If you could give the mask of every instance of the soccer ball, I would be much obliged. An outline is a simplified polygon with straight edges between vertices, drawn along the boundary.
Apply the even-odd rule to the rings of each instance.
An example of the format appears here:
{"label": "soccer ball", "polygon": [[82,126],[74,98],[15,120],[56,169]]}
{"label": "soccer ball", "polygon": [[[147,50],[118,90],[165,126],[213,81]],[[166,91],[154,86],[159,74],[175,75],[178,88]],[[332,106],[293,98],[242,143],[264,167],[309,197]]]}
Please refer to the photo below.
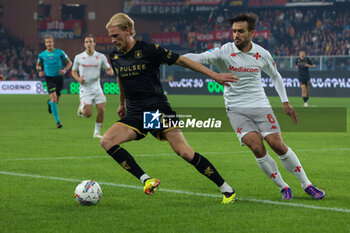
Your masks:
{"label": "soccer ball", "polygon": [[102,194],[102,190],[98,183],[92,180],[84,180],[78,185],[77,186],[75,190],[75,197],[78,202],[83,205],[96,205],[101,200]]}

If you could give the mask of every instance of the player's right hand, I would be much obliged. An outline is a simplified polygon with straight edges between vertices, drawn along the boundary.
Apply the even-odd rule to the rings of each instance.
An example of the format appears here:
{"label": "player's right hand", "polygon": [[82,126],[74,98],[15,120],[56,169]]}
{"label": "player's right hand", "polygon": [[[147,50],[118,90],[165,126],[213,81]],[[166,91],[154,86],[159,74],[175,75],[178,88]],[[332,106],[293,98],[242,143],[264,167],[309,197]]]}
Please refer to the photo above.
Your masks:
{"label": "player's right hand", "polygon": [[218,83],[225,86],[230,86],[229,82],[234,82],[234,83],[238,82],[239,78],[240,77],[235,76],[231,73],[218,73],[213,79]]}
{"label": "player's right hand", "polygon": [[81,76],[79,80],[79,83],[83,84],[85,81],[84,76]]}
{"label": "player's right hand", "polygon": [[120,105],[117,110],[117,112],[120,118],[123,118],[124,117],[126,113],[126,109],[125,106]]}
{"label": "player's right hand", "polygon": [[286,114],[292,118],[292,122],[293,124],[297,124],[298,122],[298,115],[294,109],[289,103],[290,102],[283,102],[283,109]]}
{"label": "player's right hand", "polygon": [[39,71],[39,77],[43,77],[45,74],[45,72],[43,71]]}

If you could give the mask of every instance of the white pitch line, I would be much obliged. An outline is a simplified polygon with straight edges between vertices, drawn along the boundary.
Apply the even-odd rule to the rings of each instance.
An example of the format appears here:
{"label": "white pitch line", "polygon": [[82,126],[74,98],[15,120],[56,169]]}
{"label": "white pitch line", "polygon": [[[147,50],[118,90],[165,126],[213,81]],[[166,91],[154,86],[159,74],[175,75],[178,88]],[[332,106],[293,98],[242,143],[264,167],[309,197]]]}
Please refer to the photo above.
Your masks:
{"label": "white pitch line", "polygon": [[[100,156],[80,156],[82,157],[76,156],[55,157],[37,158],[10,158],[0,159],[0,162],[13,161],[32,161],[51,160],[55,160],[76,159],[102,159],[108,158],[111,156],[102,155]],[[339,151],[350,151],[350,148],[321,148],[317,149],[296,149],[293,151],[306,152],[318,152]],[[238,152],[236,151],[233,151],[229,152],[201,152],[201,154],[206,155],[211,155],[230,154],[234,155],[241,154],[251,154],[251,152],[249,151],[242,151]],[[137,157],[144,157],[163,156],[176,156],[176,154],[174,153],[160,153],[158,154],[136,154],[132,156]]]}
{"label": "white pitch line", "polygon": [[[102,156],[80,156],[82,157],[76,156],[57,157],[41,158],[14,158],[4,159],[0,159],[0,161],[30,161],[51,160],[55,160],[74,159],[86,159],[105,158],[110,158],[110,156],[100,155]],[[135,157],[144,157],[163,156],[178,156],[174,153],[161,153],[157,154],[138,154],[132,155]],[[204,152],[200,154],[235,154],[246,153],[250,153],[252,152],[245,151],[237,153],[238,152]]]}
{"label": "white pitch line", "polygon": [[[237,198],[237,200],[250,202],[254,202],[266,204],[278,205],[294,207],[298,207],[312,209],[330,211],[342,212],[346,213],[350,213],[350,209],[339,208],[329,207],[325,207],[312,205],[300,204],[296,203],[282,202],[267,200],[260,199],[244,198]],[[0,171],[0,174],[7,175],[26,177],[44,179],[64,181],[79,183],[81,182],[81,180],[75,179],[58,177],[46,176],[27,174],[11,172],[4,171]],[[204,193],[198,193],[194,192],[177,190],[165,189],[162,188],[157,191],[181,194],[196,196],[199,196],[219,198],[223,195]],[[99,184],[104,185],[141,190],[143,187],[131,185],[120,184],[105,182],[98,181]]]}

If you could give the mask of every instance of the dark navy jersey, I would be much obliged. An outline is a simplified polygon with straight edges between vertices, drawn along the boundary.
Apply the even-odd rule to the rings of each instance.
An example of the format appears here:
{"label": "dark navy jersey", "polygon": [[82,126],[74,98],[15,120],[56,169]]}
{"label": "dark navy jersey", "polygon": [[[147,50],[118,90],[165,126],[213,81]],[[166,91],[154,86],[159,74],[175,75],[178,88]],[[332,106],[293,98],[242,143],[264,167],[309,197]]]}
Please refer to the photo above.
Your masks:
{"label": "dark navy jersey", "polygon": [[176,54],[169,50],[160,47],[156,44],[149,44],[143,41],[136,41],[134,46],[129,52],[125,53],[116,49],[109,54],[110,58],[115,74],[119,77],[120,83],[124,91],[126,102],[127,112],[140,112],[146,110],[157,110],[160,106],[169,105],[160,82],[160,65],[165,63],[170,65],[176,62],[180,55]]}
{"label": "dark navy jersey", "polygon": [[301,77],[304,76],[309,76],[309,67],[306,67],[305,64],[313,65],[314,64],[308,57],[304,57],[304,59],[298,58],[297,57],[296,64],[298,66],[299,74]]}

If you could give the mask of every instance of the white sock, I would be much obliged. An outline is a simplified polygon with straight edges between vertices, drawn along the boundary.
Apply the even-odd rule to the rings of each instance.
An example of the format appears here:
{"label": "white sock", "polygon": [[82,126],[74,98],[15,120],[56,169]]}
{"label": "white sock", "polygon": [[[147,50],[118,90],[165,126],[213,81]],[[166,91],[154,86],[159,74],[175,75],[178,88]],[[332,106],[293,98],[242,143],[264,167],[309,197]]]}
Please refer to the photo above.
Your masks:
{"label": "white sock", "polygon": [[233,191],[234,190],[230,187],[232,186],[230,186],[225,182],[219,187],[221,192],[222,193],[226,193],[224,192],[232,193]]}
{"label": "white sock", "polygon": [[144,181],[151,178],[152,177],[148,176],[146,173],[144,174],[140,177],[140,179],[142,183],[143,185],[144,183]]}
{"label": "white sock", "polygon": [[288,187],[289,187],[288,184],[286,184],[282,178],[281,174],[279,172],[276,162],[270,157],[268,153],[266,153],[266,155],[264,157],[260,158],[256,158],[258,165],[265,174],[278,186],[280,190],[281,190],[287,186]]}
{"label": "white sock", "polygon": [[290,147],[288,150],[286,154],[279,156],[280,159],[284,168],[297,177],[301,183],[302,188],[305,189],[308,185],[312,184],[311,183],[308,179],[302,167],[300,162],[295,154]]}
{"label": "white sock", "polygon": [[96,122],[95,125],[94,135],[99,134],[100,134],[100,129],[101,131],[102,125],[104,123],[100,123]]}

